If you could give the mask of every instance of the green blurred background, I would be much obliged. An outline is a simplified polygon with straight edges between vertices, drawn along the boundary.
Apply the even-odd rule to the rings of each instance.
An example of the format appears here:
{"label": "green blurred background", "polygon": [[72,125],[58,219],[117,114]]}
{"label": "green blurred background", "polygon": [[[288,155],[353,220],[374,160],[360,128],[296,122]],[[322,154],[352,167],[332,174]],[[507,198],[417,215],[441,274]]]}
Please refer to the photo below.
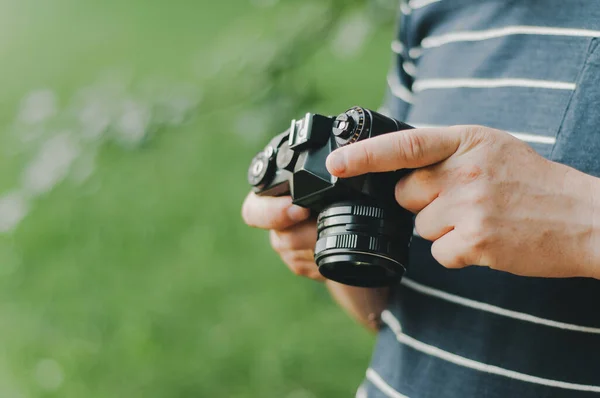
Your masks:
{"label": "green blurred background", "polygon": [[367,367],[374,338],[337,309],[321,284],[294,277],[270,250],[266,233],[246,227],[240,219],[240,205],[248,189],[245,179],[249,159],[272,137],[305,111],[336,114],[355,104],[378,108],[383,96],[396,1],[285,0],[170,0],[0,0],[0,397],[268,397],[301,398],[353,396]]}

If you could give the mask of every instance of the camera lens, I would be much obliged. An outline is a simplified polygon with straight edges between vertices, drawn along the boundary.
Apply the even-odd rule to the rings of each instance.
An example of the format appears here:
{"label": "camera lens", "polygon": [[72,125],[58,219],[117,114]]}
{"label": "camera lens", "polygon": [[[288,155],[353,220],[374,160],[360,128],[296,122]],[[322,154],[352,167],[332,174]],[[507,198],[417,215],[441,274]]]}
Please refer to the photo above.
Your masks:
{"label": "camera lens", "polygon": [[339,202],[326,208],[319,214],[317,226],[318,230],[318,238],[315,250],[315,259],[321,274],[327,278],[348,285],[367,287],[388,286],[398,282],[404,273],[408,254],[408,248],[412,234],[411,222],[402,222],[402,217],[398,218],[389,211],[370,203],[348,202]]}

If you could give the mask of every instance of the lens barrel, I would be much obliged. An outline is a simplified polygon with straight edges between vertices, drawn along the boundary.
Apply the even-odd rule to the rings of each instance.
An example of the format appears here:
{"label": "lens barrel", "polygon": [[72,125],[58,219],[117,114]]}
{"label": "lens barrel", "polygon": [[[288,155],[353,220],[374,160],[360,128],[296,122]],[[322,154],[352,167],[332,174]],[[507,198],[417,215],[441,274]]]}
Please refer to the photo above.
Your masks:
{"label": "lens barrel", "polygon": [[319,215],[317,224],[318,238],[315,248],[315,260],[322,275],[329,279],[348,285],[367,287],[388,286],[398,282],[404,273],[407,260],[410,237],[401,230],[403,223],[399,223],[390,210],[386,210],[371,203],[347,201],[336,203],[324,209]]}

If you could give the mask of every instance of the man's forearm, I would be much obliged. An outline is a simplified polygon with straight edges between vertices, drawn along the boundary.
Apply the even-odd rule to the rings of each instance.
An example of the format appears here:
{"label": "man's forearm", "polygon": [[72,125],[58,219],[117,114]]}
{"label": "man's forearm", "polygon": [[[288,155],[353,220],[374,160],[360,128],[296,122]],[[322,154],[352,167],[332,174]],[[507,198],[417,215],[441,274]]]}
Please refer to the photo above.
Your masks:
{"label": "man's forearm", "polygon": [[326,284],[331,294],[337,303],[351,316],[360,323],[372,331],[377,331],[379,327],[379,322],[380,314],[386,308],[389,292],[389,288],[363,288],[344,285],[328,280]]}

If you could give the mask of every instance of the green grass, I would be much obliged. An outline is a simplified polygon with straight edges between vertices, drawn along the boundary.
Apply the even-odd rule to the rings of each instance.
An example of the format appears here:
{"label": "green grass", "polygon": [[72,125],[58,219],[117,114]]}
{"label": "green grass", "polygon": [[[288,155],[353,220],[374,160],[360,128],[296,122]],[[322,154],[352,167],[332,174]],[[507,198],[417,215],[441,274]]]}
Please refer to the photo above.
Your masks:
{"label": "green grass", "polygon": [[[314,8],[288,38],[293,13],[312,4],[327,10],[328,1],[288,1],[271,8],[254,8],[249,1],[133,0],[129,1],[15,0],[0,2],[0,154],[0,194],[22,189],[23,173],[36,158],[45,141],[67,130],[85,159],[94,159],[93,174],[79,182],[76,177],[81,159],[74,161],[71,172],[48,192],[28,197],[29,212],[14,230],[0,235],[0,397],[212,397],[269,397],[298,398],[351,396],[364,375],[374,338],[347,318],[332,302],[322,285],[293,277],[270,250],[266,233],[245,227],[238,213],[247,189],[245,178],[248,161],[270,136],[284,129],[288,120],[308,110],[334,114],[355,104],[377,107],[382,96],[392,26],[380,22],[362,51],[348,60],[333,57],[325,35],[317,43],[308,33],[320,11]],[[102,87],[105,74],[115,74],[123,89],[102,104],[130,97],[157,113],[156,96],[181,85],[202,101],[189,109],[189,118],[169,124],[148,122],[149,137],[125,146],[111,128],[97,141],[83,139],[76,112],[81,90],[91,85]],[[39,89],[52,89],[58,100],[58,114],[42,123],[27,125],[16,121],[23,98]],[[268,42],[278,56],[272,60],[252,46]],[[270,65],[283,62],[281,74],[270,74]],[[23,134],[40,130],[35,139],[23,141]],[[281,47],[296,42],[307,49]],[[149,92],[148,82],[159,88]]]}

